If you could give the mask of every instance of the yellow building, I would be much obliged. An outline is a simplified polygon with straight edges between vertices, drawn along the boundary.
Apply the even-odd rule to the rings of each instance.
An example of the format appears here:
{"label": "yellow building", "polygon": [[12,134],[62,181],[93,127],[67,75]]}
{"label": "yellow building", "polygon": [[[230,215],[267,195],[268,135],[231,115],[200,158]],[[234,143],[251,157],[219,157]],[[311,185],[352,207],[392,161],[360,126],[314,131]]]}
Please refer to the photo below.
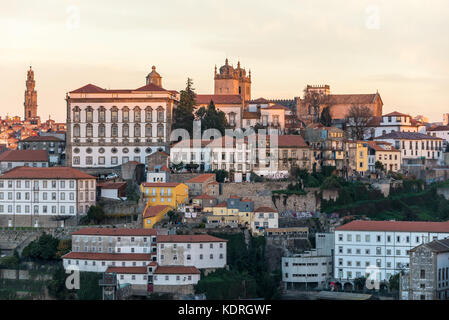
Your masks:
{"label": "yellow building", "polygon": [[[211,212],[215,216],[223,217],[227,216],[232,217],[238,217],[238,224],[242,226],[250,226],[253,215],[252,208],[253,208],[252,201],[248,199],[244,199],[242,200],[238,197],[232,197],[228,200],[230,204],[233,199],[238,199],[241,204],[237,207],[231,208],[229,207],[228,202],[225,201],[220,203],[215,206],[211,207],[205,207],[202,212]],[[246,206],[245,203],[251,203],[251,205]],[[247,208],[249,209],[242,209]]]}
{"label": "yellow building", "polygon": [[356,153],[356,171],[363,174],[364,172],[368,171],[368,147],[366,143],[367,142],[357,142]]}
{"label": "yellow building", "polygon": [[188,186],[183,183],[142,183],[140,187],[141,192],[148,202],[148,206],[164,205],[168,205],[175,209],[179,208],[180,205],[188,202]]}
{"label": "yellow building", "polygon": [[162,205],[150,206],[150,202],[148,202],[143,212],[143,228],[153,228],[156,223],[163,219],[163,218],[167,213],[173,209],[171,206],[167,205]]}

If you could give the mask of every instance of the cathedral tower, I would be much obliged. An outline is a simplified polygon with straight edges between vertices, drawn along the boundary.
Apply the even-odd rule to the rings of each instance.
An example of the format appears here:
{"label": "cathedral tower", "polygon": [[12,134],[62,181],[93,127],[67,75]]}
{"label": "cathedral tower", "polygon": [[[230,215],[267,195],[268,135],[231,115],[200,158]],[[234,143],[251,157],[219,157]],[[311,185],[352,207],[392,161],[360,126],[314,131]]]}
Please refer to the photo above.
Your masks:
{"label": "cathedral tower", "polygon": [[31,65],[30,68],[27,73],[26,88],[25,94],[24,109],[24,119],[27,120],[35,119],[37,116],[37,93],[35,89],[34,70],[33,72]]}
{"label": "cathedral tower", "polygon": [[215,66],[215,73],[214,77],[215,85],[215,89],[214,91],[216,95],[240,95],[243,101],[247,101],[251,100],[251,70],[248,76],[246,74],[246,70],[240,66],[240,62],[239,61],[236,68],[230,65],[228,59],[226,59],[224,64],[219,70],[219,74]]}

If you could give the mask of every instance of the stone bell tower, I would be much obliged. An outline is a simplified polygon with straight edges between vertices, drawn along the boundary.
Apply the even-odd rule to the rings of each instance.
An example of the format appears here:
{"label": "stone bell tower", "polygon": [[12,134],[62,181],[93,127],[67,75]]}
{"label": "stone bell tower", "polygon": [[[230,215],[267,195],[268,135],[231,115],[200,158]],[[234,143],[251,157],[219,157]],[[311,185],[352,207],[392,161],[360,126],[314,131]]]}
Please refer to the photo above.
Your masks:
{"label": "stone bell tower", "polygon": [[31,65],[30,68],[27,73],[26,87],[24,105],[24,118],[25,120],[29,120],[37,118],[37,93],[35,89],[34,70],[33,72]]}

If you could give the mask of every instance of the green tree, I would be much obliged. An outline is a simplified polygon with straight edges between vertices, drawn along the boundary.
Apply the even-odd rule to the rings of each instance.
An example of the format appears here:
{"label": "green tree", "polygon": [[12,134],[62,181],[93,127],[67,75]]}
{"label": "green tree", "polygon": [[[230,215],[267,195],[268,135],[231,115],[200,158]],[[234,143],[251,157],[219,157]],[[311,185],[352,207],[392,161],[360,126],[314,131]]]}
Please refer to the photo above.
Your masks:
{"label": "green tree", "polygon": [[60,240],[57,248],[56,257],[60,258],[71,251],[72,243],[71,239],[68,239],[64,240]]}
{"label": "green tree", "polygon": [[80,288],[77,292],[77,296],[78,300],[102,300],[102,290],[99,285],[99,281],[102,277],[102,273],[90,272],[80,272]]}
{"label": "green tree", "polygon": [[68,290],[65,283],[67,278],[68,274],[66,274],[64,269],[61,264],[57,269],[53,271],[52,276],[52,280],[48,283],[47,288],[50,296],[56,299],[61,300],[70,300],[74,299],[76,295],[74,290]]}
{"label": "green tree", "polygon": [[377,161],[375,163],[375,169],[378,171],[384,171],[384,165],[381,163],[383,162]]}
{"label": "green tree", "polygon": [[186,129],[189,133],[191,138],[193,135],[194,108],[196,104],[196,95],[194,91],[192,78],[187,78],[186,88],[180,92],[180,100],[178,105],[174,108],[173,117],[173,129]]}
{"label": "green tree", "polygon": [[332,124],[332,118],[330,113],[330,109],[328,106],[324,108],[323,109],[321,113],[320,119],[320,123],[327,127],[330,127]]}
{"label": "green tree", "polygon": [[225,129],[229,127],[226,117],[225,113],[221,111],[216,109],[213,101],[211,100],[207,108],[203,107],[200,108],[196,111],[195,116],[196,120],[201,120],[201,133],[208,129],[218,129],[223,136],[225,133]]}
{"label": "green tree", "polygon": [[94,224],[99,224],[105,219],[106,215],[102,207],[100,206],[91,206],[89,209],[87,214],[81,218],[80,223],[81,225]]}
{"label": "green tree", "polygon": [[223,183],[225,179],[229,177],[229,172],[225,170],[221,169],[217,170],[215,170],[212,172],[216,174],[216,181],[222,183]]}
{"label": "green tree", "polygon": [[59,240],[48,234],[44,233],[40,237],[39,239],[33,241],[27,246],[23,249],[22,253],[22,257],[27,258],[34,260],[54,260],[58,259],[57,255]]}
{"label": "green tree", "polygon": [[182,170],[185,166],[185,164],[181,161],[182,162],[175,164],[177,163],[171,163],[170,165],[171,169],[172,169],[177,172],[178,171]]}

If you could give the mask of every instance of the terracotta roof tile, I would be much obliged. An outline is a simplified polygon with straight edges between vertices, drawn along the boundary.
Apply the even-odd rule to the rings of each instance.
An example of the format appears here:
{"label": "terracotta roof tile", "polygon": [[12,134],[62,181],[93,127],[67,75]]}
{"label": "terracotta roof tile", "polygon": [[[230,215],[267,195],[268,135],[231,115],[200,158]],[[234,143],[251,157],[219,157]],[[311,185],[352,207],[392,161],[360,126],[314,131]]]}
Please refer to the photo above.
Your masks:
{"label": "terracotta roof tile", "polygon": [[212,174],[202,174],[195,177],[186,181],[185,183],[203,183],[210,179],[214,179],[215,181],[215,174],[211,173]]}
{"label": "terracotta roof tile", "polygon": [[253,211],[258,212],[270,212],[268,213],[274,212],[278,212],[277,210],[267,207],[260,207],[255,210]]}
{"label": "terracotta roof tile", "polygon": [[47,151],[43,150],[9,150],[0,154],[0,161],[15,162],[48,162],[48,156]]}
{"label": "terracotta roof tile", "polygon": [[64,140],[54,136],[30,136],[22,140],[19,141],[24,142],[44,142],[49,141],[54,142],[60,142]]}
{"label": "terracotta roof tile", "polygon": [[142,182],[143,187],[175,187],[181,184],[182,183],[168,182],[162,183],[164,182],[156,183],[148,183],[144,182],[143,184]]}
{"label": "terracotta roof tile", "polygon": [[341,94],[335,95],[333,94],[328,96],[328,103],[331,104],[370,104],[374,102],[376,95],[377,94]]}
{"label": "terracotta roof tile", "polygon": [[192,199],[209,199],[211,200],[216,199],[216,198],[206,194],[202,194],[202,195],[197,196]]}
{"label": "terracotta roof tile", "polygon": [[343,225],[336,228],[337,231],[343,231],[347,230],[356,231],[380,231],[403,232],[428,232],[449,233],[449,221],[445,222],[429,222],[407,221],[371,221],[355,220]]}
{"label": "terracotta roof tile", "polygon": [[70,167],[47,167],[43,168],[31,167],[16,167],[0,176],[0,179],[96,179],[96,178],[81,171]]}
{"label": "terracotta roof tile", "polygon": [[84,228],[72,233],[72,235],[87,235],[110,236],[153,236],[157,235],[156,229],[147,229],[141,228],[137,229],[119,228]]}
{"label": "terracotta roof tile", "polygon": [[441,138],[435,137],[428,135],[416,132],[400,132],[394,131],[396,132],[391,132],[387,134],[379,136],[374,138],[375,140],[382,139],[396,139],[415,140],[444,140]]}
{"label": "terracotta roof tile", "polygon": [[427,131],[449,131],[449,125],[445,125],[443,126],[437,126],[433,128],[427,129]]}
{"label": "terracotta roof tile", "polygon": [[158,266],[155,271],[154,274],[200,274],[200,272],[196,267],[192,266]]}
{"label": "terracotta roof tile", "polygon": [[117,261],[151,261],[151,254],[127,253],[103,253],[81,252],[71,252],[61,257],[64,259],[71,259],[94,260]]}
{"label": "terracotta roof tile", "polygon": [[106,271],[108,273],[127,274],[147,274],[148,272],[147,267],[143,266],[141,267],[108,267]]}
{"label": "terracotta roof tile", "polygon": [[200,235],[159,235],[157,238],[157,242],[160,243],[190,243],[211,242],[227,242],[227,240],[204,234]]}
{"label": "terracotta roof tile", "polygon": [[308,146],[303,137],[299,135],[279,135],[278,138],[278,146],[281,147],[308,147]]}
{"label": "terracotta roof tile", "polygon": [[127,182],[110,182],[112,183],[107,183],[97,184],[98,187],[104,189],[119,189],[125,187],[127,184]]}

